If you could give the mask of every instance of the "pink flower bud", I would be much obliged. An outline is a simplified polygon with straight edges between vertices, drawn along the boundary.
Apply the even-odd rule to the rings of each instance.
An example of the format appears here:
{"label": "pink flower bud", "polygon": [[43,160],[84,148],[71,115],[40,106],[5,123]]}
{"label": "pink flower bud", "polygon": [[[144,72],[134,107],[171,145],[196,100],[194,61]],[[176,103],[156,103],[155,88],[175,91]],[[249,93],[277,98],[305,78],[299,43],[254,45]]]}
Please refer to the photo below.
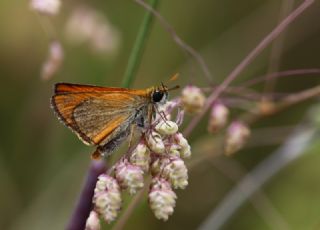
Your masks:
{"label": "pink flower bud", "polygon": [[216,132],[225,126],[227,122],[228,118],[229,111],[227,107],[224,105],[220,103],[215,103],[212,108],[209,120],[208,129],[208,131],[212,133]]}
{"label": "pink flower bud", "polygon": [[41,78],[44,80],[48,80],[52,78],[60,69],[63,61],[64,55],[63,49],[61,45],[58,41],[52,41],[49,48],[49,53],[47,59],[43,65],[42,68],[41,74]]}
{"label": "pink flower bud", "polygon": [[99,176],[95,190],[93,200],[94,205],[94,209],[97,213],[103,217],[105,221],[109,223],[114,220],[117,216],[121,206],[121,195],[118,183],[114,178],[109,176],[105,174]]}
{"label": "pink flower bud", "polygon": [[171,214],[173,213],[176,202],[177,195],[174,193],[170,185],[166,180],[162,178],[157,177],[152,180],[150,188],[149,197],[149,204],[151,209],[154,213],[156,217],[157,218],[166,221]]}
{"label": "pink flower bud", "polygon": [[248,127],[244,124],[240,122],[236,121],[232,123],[227,130],[226,136],[225,151],[226,155],[230,155],[241,149],[245,144],[250,135],[250,131]]}
{"label": "pink flower bud", "polygon": [[100,222],[98,214],[95,211],[91,211],[89,216],[86,222],[85,230],[100,230],[101,228]]}
{"label": "pink flower bud", "polygon": [[123,189],[127,189],[128,188],[130,194],[135,194],[138,189],[142,188],[144,184],[143,181],[143,172],[141,168],[130,163],[126,160],[119,162],[116,167],[115,174],[118,181]]}

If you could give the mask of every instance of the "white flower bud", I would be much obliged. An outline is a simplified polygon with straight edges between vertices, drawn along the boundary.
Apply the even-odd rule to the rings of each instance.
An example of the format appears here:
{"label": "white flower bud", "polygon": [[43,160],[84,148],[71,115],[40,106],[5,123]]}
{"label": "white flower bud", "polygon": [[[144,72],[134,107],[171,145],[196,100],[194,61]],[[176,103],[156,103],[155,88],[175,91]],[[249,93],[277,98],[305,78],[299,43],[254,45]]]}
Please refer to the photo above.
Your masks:
{"label": "white flower bud", "polygon": [[144,184],[143,181],[143,172],[141,168],[130,163],[126,161],[121,161],[123,162],[118,163],[116,167],[115,173],[116,177],[120,184],[120,185],[123,189],[127,189],[128,188],[130,194],[135,194],[138,189],[142,188]]}
{"label": "white flower bud", "polygon": [[163,121],[163,120],[161,121],[156,125],[155,130],[161,134],[164,135],[171,135],[177,132],[178,130],[178,126],[175,122],[167,120],[168,121]]}
{"label": "white flower bud", "polygon": [[183,136],[181,133],[176,133],[174,136],[174,140],[176,144],[177,144],[181,147],[179,151],[180,153],[180,157],[183,158],[189,158],[191,155],[191,148],[188,142]]}
{"label": "white flower bud", "polygon": [[167,181],[162,178],[153,178],[152,182],[151,183],[151,188],[149,194],[149,202],[151,210],[153,211],[156,217],[157,218],[166,221],[171,214],[173,213],[176,201],[175,201],[177,197],[175,193],[173,191],[170,185]]}
{"label": "white flower bud", "polygon": [[61,5],[61,1],[59,0],[31,0],[30,5],[31,9],[40,13],[50,15],[56,15],[59,11]]}
{"label": "white flower bud", "polygon": [[156,153],[164,153],[165,151],[165,146],[162,140],[162,139],[161,135],[157,132],[152,131],[151,133],[147,135],[147,142],[150,149]]}
{"label": "white flower bud", "polygon": [[195,86],[190,86],[192,85],[185,87],[182,91],[181,100],[183,104],[184,108],[187,112],[193,113],[197,113],[201,111],[205,104],[205,100],[206,100],[205,96],[201,90],[201,89]]}
{"label": "white flower bud", "polygon": [[151,160],[150,156],[150,152],[146,145],[143,143],[139,143],[135,149],[133,151],[130,157],[130,162],[134,165],[135,165],[139,167],[145,172],[147,172],[149,169],[149,165]]}
{"label": "white flower bud", "polygon": [[169,163],[164,167],[162,175],[165,178],[169,180],[169,181],[175,189],[179,188],[184,189],[188,184],[188,172],[183,160],[182,160],[179,158],[171,158]]}
{"label": "white flower bud", "polygon": [[212,133],[216,132],[225,126],[227,122],[228,118],[229,111],[227,107],[221,103],[215,103],[212,107],[211,113],[209,118],[208,131]]}
{"label": "white flower bud", "polygon": [[105,221],[109,223],[114,220],[117,216],[121,206],[121,196],[118,183],[115,179],[105,174],[104,174],[100,176],[99,176],[96,188],[95,189],[93,200],[94,206],[94,210],[105,219]]}
{"label": "white flower bud", "polygon": [[89,216],[86,222],[85,230],[100,230],[101,228],[100,221],[98,215],[95,211],[91,211]]}
{"label": "white flower bud", "polygon": [[245,144],[250,135],[250,131],[248,127],[244,124],[236,121],[231,124],[227,130],[226,137],[225,151],[226,155],[230,155],[241,149]]}

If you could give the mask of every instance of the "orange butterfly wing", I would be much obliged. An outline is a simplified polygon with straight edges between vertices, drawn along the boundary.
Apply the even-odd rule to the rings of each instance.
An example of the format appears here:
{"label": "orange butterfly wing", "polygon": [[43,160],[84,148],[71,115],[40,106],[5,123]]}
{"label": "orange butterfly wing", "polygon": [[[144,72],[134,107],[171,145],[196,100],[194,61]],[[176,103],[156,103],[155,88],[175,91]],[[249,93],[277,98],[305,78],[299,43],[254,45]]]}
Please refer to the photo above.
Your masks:
{"label": "orange butterfly wing", "polygon": [[51,103],[57,115],[63,122],[65,124],[75,132],[83,142],[87,144],[100,145],[106,144],[114,136],[124,128],[126,128],[133,120],[138,109],[146,105],[147,94],[145,90],[133,90],[121,88],[112,88],[62,83],[58,83],[55,87],[55,94],[52,98]]}

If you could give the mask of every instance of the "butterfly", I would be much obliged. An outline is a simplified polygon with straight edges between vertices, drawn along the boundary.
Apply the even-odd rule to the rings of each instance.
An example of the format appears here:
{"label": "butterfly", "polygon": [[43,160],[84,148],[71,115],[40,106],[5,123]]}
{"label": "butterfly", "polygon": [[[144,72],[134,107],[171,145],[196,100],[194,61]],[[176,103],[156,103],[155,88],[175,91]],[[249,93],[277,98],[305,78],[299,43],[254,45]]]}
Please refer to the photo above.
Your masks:
{"label": "butterfly", "polygon": [[78,136],[85,144],[97,146],[96,150],[92,155],[93,158],[97,158],[110,155],[132,132],[133,127],[136,126],[143,128],[150,126],[158,106],[166,103],[168,98],[168,91],[180,87],[178,86],[169,89],[164,85],[156,87],[152,87],[145,89],[134,89],[111,87],[103,87],[90,85],[86,85],[66,83],[57,83],[54,87],[54,94],[51,99],[51,106],[58,118]]}

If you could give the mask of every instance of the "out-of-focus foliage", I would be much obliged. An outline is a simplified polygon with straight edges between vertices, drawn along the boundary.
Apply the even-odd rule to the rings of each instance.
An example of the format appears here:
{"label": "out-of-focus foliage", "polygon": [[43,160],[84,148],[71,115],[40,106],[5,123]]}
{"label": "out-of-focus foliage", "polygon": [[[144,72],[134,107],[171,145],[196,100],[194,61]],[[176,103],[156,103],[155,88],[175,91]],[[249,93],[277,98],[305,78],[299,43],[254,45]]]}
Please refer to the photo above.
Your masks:
{"label": "out-of-focus foliage", "polygon": [[[55,17],[40,16],[31,11],[27,1],[1,0],[0,5],[0,58],[1,64],[0,77],[0,179],[1,183],[0,196],[0,229],[63,229],[70,216],[88,166],[93,148],[84,146],[69,130],[59,123],[50,108],[49,102],[54,82],[84,83],[111,86],[120,86],[127,62],[144,10],[132,1],[103,0],[85,1],[62,1],[60,14]],[[160,4],[159,11],[170,23],[184,40],[203,55],[213,75],[215,82],[221,82],[225,77],[265,35],[273,29],[278,21],[282,1],[276,0],[256,1],[252,0],[188,1],[178,0],[174,1],[162,0]],[[319,144],[315,144],[303,157],[285,169],[263,188],[264,194],[277,211],[276,214],[266,207],[260,207],[269,215],[280,215],[292,229],[316,229],[320,227],[320,189]],[[147,206],[146,200],[139,204],[124,229],[195,229],[235,183],[207,160],[190,170],[189,186],[184,190],[178,192],[177,206],[174,213],[167,222],[156,220]],[[134,87],[143,88],[165,81],[175,72],[181,72],[177,83],[183,86],[191,82],[200,87],[207,86],[201,70],[193,60],[188,58],[156,20],[147,45]],[[317,1],[293,23],[286,32],[283,48],[283,53],[279,63],[281,70],[320,67],[320,26],[319,22],[320,5]],[[81,4],[85,4],[105,15],[119,33],[119,46],[116,52],[111,55],[97,52],[85,43],[78,45],[70,43],[65,36],[65,25],[69,15]],[[280,225],[271,218],[267,222],[251,204],[247,202],[226,225],[224,229],[269,229]],[[59,39],[64,49],[64,59],[62,69],[48,81],[43,81],[40,77],[42,65],[46,58],[51,37],[43,30],[54,31],[55,38]],[[289,108],[274,116],[260,121],[254,125],[253,130],[265,127],[295,126],[303,119],[307,110],[316,100]],[[246,148],[230,158],[241,164],[245,170],[249,170],[266,157],[286,136],[275,133],[261,139],[275,138],[275,145]],[[293,93],[319,84],[318,76],[303,76],[285,78],[278,81],[275,91],[283,93]],[[212,145],[215,138],[206,131],[207,117],[192,133],[190,141],[194,158],[206,153],[204,147]],[[236,83],[265,74],[268,68],[270,49],[268,48],[241,74]],[[263,90],[263,84],[259,84],[256,89]],[[221,156],[225,161],[231,159]]]}

